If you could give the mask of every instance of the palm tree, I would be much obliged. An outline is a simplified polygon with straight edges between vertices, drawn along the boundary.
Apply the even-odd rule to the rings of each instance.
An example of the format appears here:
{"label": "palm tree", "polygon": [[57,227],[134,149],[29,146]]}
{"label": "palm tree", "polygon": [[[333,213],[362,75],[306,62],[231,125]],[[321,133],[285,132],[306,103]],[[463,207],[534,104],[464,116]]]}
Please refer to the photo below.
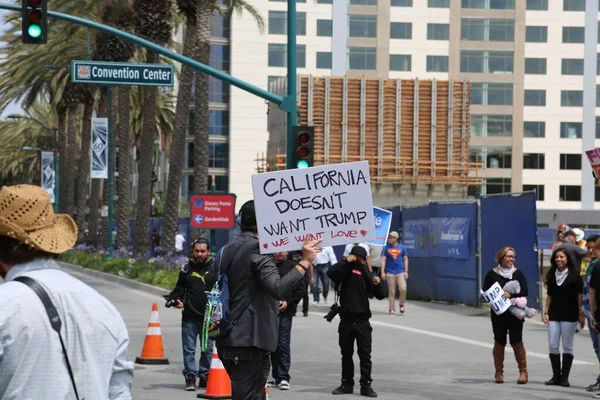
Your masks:
{"label": "palm tree", "polygon": [[78,194],[76,206],[76,221],[78,228],[78,241],[84,240],[84,233],[87,227],[86,221],[89,210],[88,203],[88,199],[90,191],[90,181],[89,183],[90,171],[91,143],[91,123],[93,112],[94,100],[92,91],[90,90],[84,100],[83,120],[81,134],[81,155],[79,159],[79,166],[77,172],[77,192]]}
{"label": "palm tree", "polygon": [[[134,245],[134,250],[137,254],[141,254],[148,250],[149,240],[149,220],[151,208],[152,164],[153,155],[152,148],[156,135],[156,125],[155,120],[157,91],[156,87],[147,86],[143,90],[144,103],[143,120],[143,127],[140,146],[140,159],[138,163],[138,193],[136,205],[136,239]],[[169,41],[173,29],[172,14],[172,0],[134,0],[133,3],[138,12],[135,16],[135,30],[138,35],[159,45],[163,45]],[[153,64],[156,60],[156,54],[147,50],[146,61]]]}

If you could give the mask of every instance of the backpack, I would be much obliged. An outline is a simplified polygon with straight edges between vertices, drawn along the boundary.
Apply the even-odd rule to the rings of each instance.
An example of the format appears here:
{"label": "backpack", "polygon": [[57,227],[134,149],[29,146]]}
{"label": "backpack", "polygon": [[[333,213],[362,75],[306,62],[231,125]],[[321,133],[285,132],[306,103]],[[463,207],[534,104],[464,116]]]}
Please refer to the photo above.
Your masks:
{"label": "backpack", "polygon": [[[231,296],[229,291],[227,270],[233,260],[233,256],[226,264],[226,268],[221,274],[221,267],[223,260],[223,252],[228,245],[221,249],[219,256],[218,270],[217,279],[213,288],[210,292],[205,292],[207,295],[207,302],[204,316],[201,347],[204,352],[208,350],[208,344],[209,340],[215,340],[224,339],[229,334],[239,318],[250,305],[255,297],[250,295],[248,302],[233,319],[229,314],[230,308],[230,300]],[[236,250],[236,254],[241,253],[248,243],[253,244],[249,241]]]}

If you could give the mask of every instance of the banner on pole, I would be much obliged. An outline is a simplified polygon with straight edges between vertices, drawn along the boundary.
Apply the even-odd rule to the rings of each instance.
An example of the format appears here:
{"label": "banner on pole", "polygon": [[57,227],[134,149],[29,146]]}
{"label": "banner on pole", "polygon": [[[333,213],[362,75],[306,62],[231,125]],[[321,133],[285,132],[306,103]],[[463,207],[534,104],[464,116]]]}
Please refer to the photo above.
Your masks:
{"label": "banner on pole", "polygon": [[471,257],[469,246],[469,237],[470,218],[452,218],[444,217],[442,218],[430,218],[429,222],[430,240],[430,254],[434,257],[445,258],[468,259]]}
{"label": "banner on pole", "polygon": [[489,304],[493,311],[498,315],[502,314],[511,307],[511,301],[503,297],[504,291],[497,281],[489,288],[486,292],[481,291],[481,293],[484,298]]}
{"label": "banner on pole", "polygon": [[596,185],[600,185],[600,148],[593,148],[595,149],[585,151],[586,154],[591,166],[595,180]]}
{"label": "banner on pole", "polygon": [[378,207],[373,207],[374,218],[376,239],[367,243],[380,246],[385,246],[387,243],[387,239],[390,231],[392,216],[392,212],[386,210]]}
{"label": "banner on pole", "polygon": [[52,203],[56,202],[55,201],[55,188],[56,184],[55,179],[56,179],[55,175],[54,156],[53,152],[45,151],[41,151],[41,186],[48,194]]}
{"label": "banner on pole", "polygon": [[108,179],[108,145],[107,141],[108,137],[108,118],[92,118],[92,122],[91,127],[92,131],[91,150],[92,157],[91,158],[91,179]]}

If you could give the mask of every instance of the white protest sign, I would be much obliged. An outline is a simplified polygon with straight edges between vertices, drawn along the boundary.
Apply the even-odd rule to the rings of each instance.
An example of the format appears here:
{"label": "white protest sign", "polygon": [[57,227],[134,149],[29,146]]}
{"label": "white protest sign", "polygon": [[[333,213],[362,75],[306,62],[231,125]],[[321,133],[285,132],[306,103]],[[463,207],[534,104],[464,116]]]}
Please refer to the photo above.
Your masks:
{"label": "white protest sign", "polygon": [[301,249],[306,235],[311,234],[315,240],[322,239],[320,246],[344,245],[351,243],[372,241],[376,238],[368,161],[356,162],[256,174],[252,174],[252,182],[261,254]]}
{"label": "white protest sign", "polygon": [[485,292],[481,291],[481,294],[490,305],[493,311],[498,315],[504,313],[511,305],[510,300],[502,297],[504,291],[497,281]]}

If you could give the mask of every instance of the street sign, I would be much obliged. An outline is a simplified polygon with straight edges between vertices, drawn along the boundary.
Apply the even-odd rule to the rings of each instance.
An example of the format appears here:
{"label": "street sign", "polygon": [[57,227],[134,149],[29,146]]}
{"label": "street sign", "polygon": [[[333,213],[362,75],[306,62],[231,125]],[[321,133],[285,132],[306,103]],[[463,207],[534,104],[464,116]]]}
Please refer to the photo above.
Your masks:
{"label": "street sign", "polygon": [[174,70],[173,66],[166,64],[148,64],[105,62],[101,62],[85,60],[72,60],[71,76],[73,83],[105,84],[114,85],[131,85],[154,86],[174,86]]}
{"label": "street sign", "polygon": [[235,227],[235,206],[236,196],[233,194],[196,194],[191,196],[191,214],[190,223],[192,228],[201,229],[231,229]]}

